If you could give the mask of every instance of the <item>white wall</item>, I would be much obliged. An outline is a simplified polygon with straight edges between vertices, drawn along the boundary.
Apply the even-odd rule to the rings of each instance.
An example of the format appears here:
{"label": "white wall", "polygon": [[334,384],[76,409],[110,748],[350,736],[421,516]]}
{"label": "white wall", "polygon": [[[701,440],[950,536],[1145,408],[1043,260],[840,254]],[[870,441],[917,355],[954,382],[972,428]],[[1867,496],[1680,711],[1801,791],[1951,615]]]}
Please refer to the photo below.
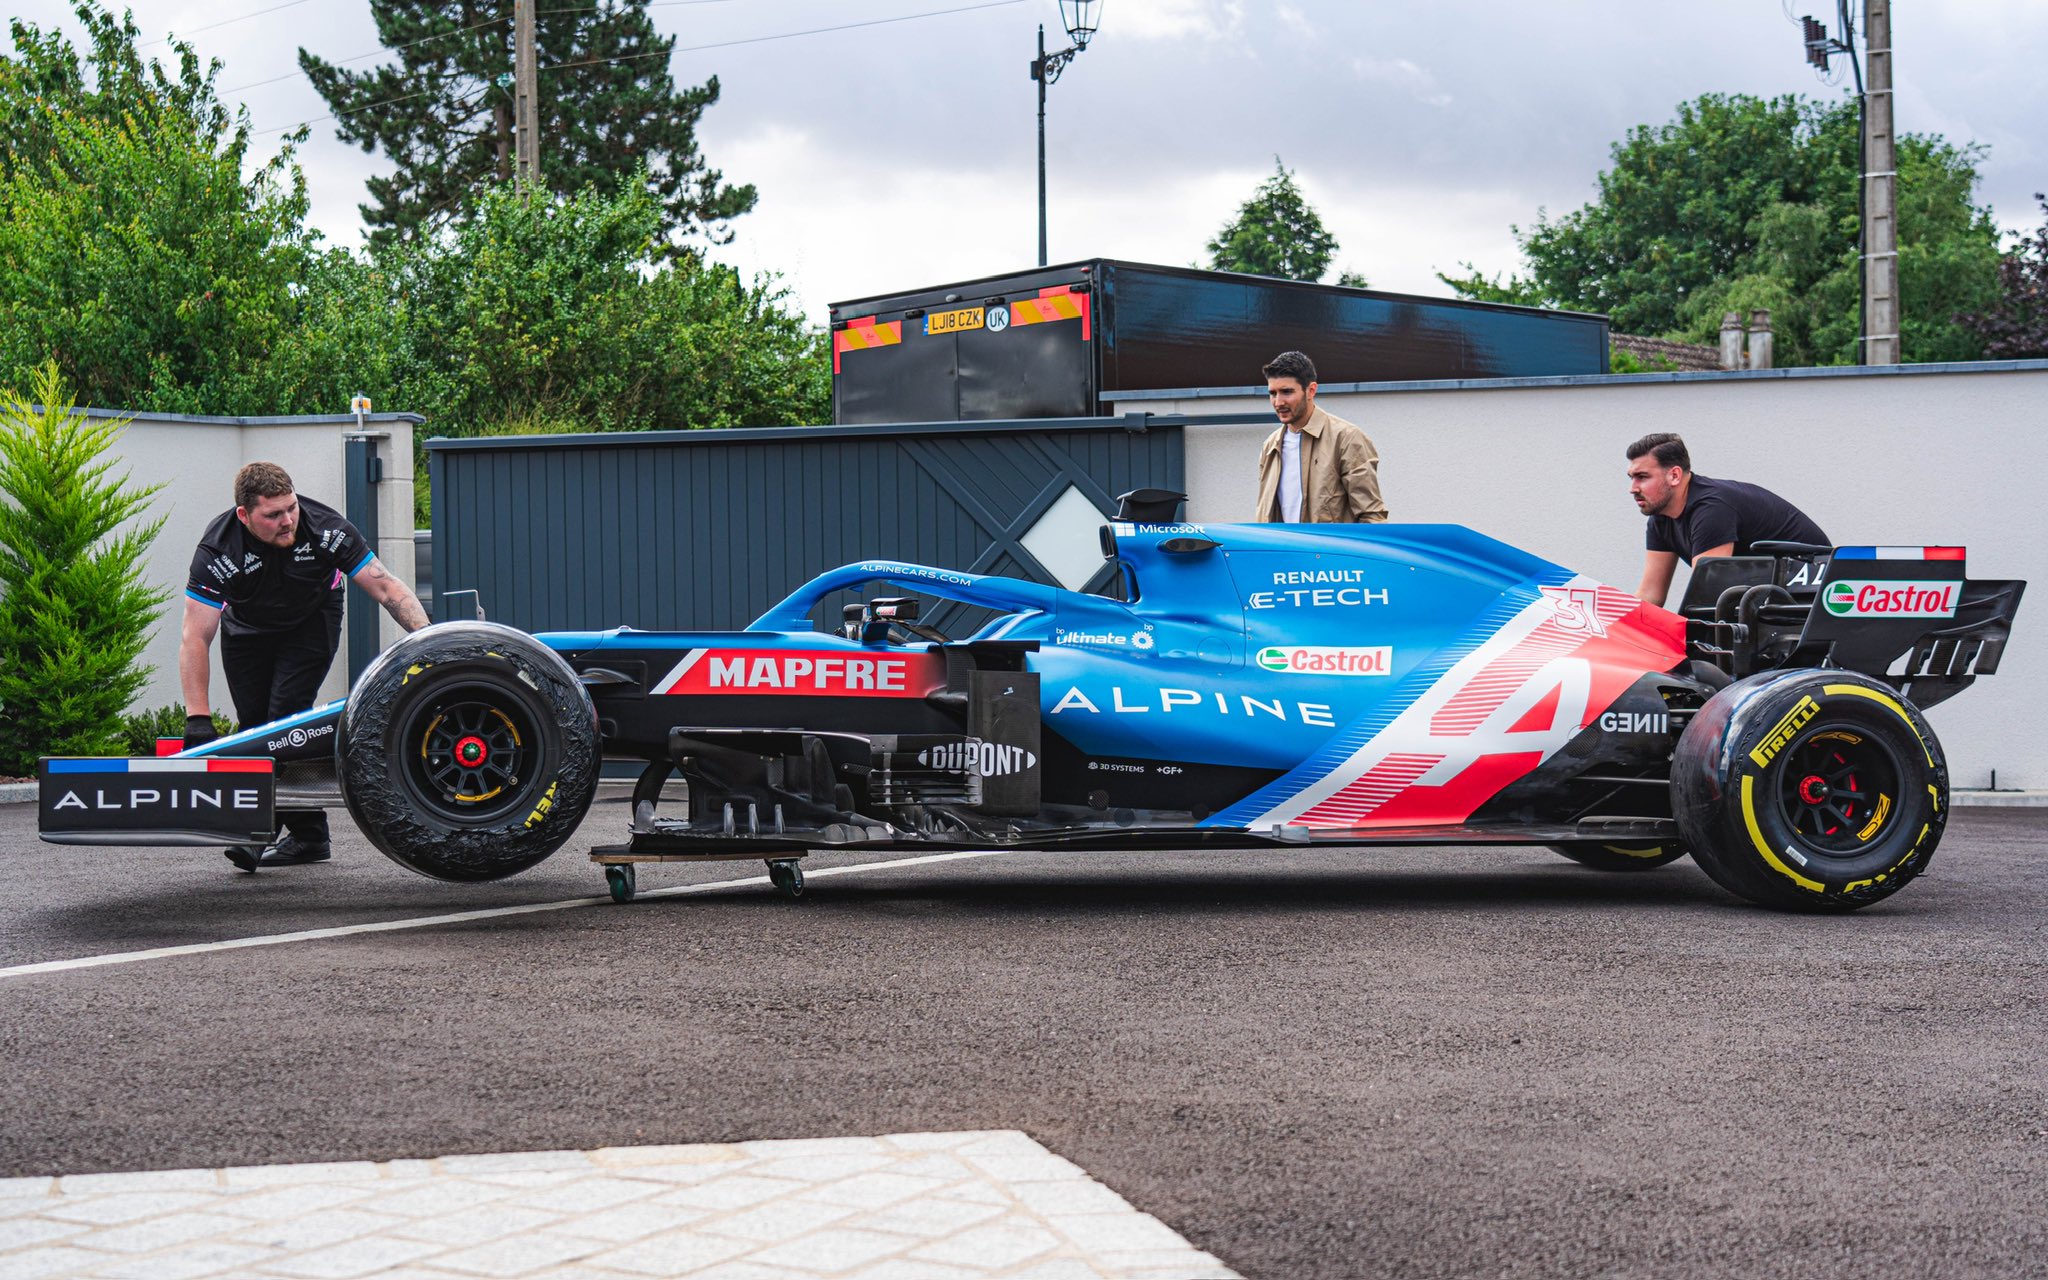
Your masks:
{"label": "white wall", "polygon": [[[1395,521],[1460,523],[1631,591],[1642,570],[1643,521],[1626,492],[1624,446],[1646,432],[1681,432],[1701,473],[1762,484],[1794,501],[1840,544],[1965,544],[1971,577],[2032,579],[2000,671],[1928,713],[1948,751],[1954,786],[1984,787],[1995,768],[1999,787],[2048,788],[2048,515],[2038,495],[2048,480],[2048,361],[1993,365],[1446,383],[1329,386],[1317,396],[1320,406],[1363,427],[1382,455],[1382,488]],[[1205,522],[1247,521],[1254,510],[1257,452],[1271,425],[1195,425],[1186,430],[1189,520]],[[1262,389],[1234,393],[1126,393],[1114,412],[1213,414],[1268,412]],[[1684,590],[1683,565],[1671,599]]]}
{"label": "white wall", "polygon": [[[199,537],[209,522],[233,507],[232,480],[240,465],[264,459],[284,466],[300,492],[339,510],[344,508],[345,437],[357,429],[354,417],[262,419],[137,416],[124,427],[113,452],[134,483],[162,485],[145,518],[165,520],[147,559],[146,581],[171,593],[141,660],[155,670],[133,707],[140,712],[183,700],[177,674],[177,654],[189,568]],[[410,584],[413,578],[413,416],[373,415],[368,421],[369,434],[387,436],[378,442],[385,475],[379,490],[377,553],[389,570]],[[321,701],[341,696],[347,689],[346,628],[343,645],[320,692]],[[214,709],[234,717],[215,643],[210,693]],[[361,591],[350,589],[347,609],[378,608]],[[387,616],[382,619],[385,644],[399,633]],[[95,417],[115,416],[96,410],[83,410]]]}

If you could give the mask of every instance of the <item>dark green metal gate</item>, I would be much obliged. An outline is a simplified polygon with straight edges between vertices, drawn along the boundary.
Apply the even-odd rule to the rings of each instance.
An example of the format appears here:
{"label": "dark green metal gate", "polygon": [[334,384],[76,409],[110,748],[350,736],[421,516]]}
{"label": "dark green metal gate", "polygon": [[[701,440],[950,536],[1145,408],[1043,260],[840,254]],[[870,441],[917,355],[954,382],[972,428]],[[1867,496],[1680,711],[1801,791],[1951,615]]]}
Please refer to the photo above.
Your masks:
{"label": "dark green metal gate", "polygon": [[862,558],[888,558],[1087,588],[1100,578],[1086,550],[1121,492],[1140,487],[1183,488],[1182,418],[1133,415],[1122,418],[429,440],[436,604],[451,592],[474,589],[491,619],[532,631],[632,626],[645,629],[734,629],[743,627],[805,578]]}

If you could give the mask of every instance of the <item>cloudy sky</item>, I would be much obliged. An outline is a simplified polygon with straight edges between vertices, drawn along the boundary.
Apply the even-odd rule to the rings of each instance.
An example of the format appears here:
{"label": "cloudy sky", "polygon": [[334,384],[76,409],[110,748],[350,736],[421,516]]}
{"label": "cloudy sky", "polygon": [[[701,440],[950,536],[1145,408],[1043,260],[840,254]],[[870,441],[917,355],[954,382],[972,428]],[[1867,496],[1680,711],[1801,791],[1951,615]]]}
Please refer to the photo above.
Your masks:
{"label": "cloudy sky", "polygon": [[[1048,93],[1049,247],[1053,262],[1096,256],[1187,265],[1281,157],[1341,243],[1336,265],[1365,273],[1376,288],[1443,295],[1435,274],[1469,261],[1491,274],[1520,264],[1511,228],[1588,201],[1611,144],[1631,125],[1668,121],[1676,104],[1702,93],[1840,95],[1850,84],[1825,84],[1804,64],[1796,16],[1812,11],[1834,26],[1832,0],[1553,0],[1542,5],[1471,0],[1103,0],[1099,35]],[[732,180],[755,183],[760,201],[719,256],[747,271],[776,271],[814,322],[831,302],[1032,266],[1036,253],[1036,87],[1026,74],[1041,22],[1054,48],[1066,45],[1056,0],[656,0],[648,12],[678,43],[671,71],[680,84],[718,76],[724,93],[699,132],[704,154]],[[1984,145],[1979,198],[2009,231],[2041,224],[2032,192],[2048,187],[2048,88],[2038,70],[2048,47],[2048,5],[2038,0],[1925,0],[1895,5],[1894,30],[1898,129]],[[366,0],[132,0],[146,39],[175,32],[224,65],[218,84],[271,146],[285,128],[325,115],[325,105],[295,71],[298,46],[338,61],[378,49]],[[315,123],[302,155],[317,225],[342,244],[358,244],[363,183],[383,162],[335,139],[332,123]],[[63,0],[12,0],[9,12],[36,24],[76,27]]]}

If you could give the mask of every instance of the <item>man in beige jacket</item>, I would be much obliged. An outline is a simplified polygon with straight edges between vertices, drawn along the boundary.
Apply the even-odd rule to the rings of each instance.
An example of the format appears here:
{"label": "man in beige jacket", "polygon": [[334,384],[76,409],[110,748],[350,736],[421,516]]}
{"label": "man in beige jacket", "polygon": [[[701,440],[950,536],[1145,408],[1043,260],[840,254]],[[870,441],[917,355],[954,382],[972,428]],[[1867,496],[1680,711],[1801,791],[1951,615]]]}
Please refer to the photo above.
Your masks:
{"label": "man in beige jacket", "polygon": [[1316,373],[1311,360],[1298,350],[1281,353],[1263,368],[1271,403],[1282,425],[1264,442],[1259,463],[1259,493],[1256,520],[1263,522],[1385,522],[1389,515],[1378,488],[1378,452],[1359,427],[1315,407]]}

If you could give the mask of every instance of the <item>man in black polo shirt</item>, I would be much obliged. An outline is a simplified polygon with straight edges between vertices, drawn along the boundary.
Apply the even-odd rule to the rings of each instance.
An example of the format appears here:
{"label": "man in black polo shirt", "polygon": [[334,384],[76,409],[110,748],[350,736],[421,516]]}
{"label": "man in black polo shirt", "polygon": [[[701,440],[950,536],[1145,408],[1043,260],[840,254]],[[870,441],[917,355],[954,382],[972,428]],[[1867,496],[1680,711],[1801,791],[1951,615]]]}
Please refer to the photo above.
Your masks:
{"label": "man in black polo shirt", "polygon": [[1827,536],[1816,523],[1783,498],[1757,485],[1709,478],[1691,471],[1688,450],[1679,435],[1653,432],[1628,446],[1630,492],[1647,518],[1645,567],[1637,596],[1653,606],[1664,603],[1679,559],[1690,565],[1698,558],[1752,554],[1757,542],[1783,541],[1832,546]]}
{"label": "man in black polo shirt", "polygon": [[[413,591],[382,567],[362,534],[331,507],[296,495],[290,476],[274,463],[254,462],[243,466],[235,477],[235,507],[209,523],[193,557],[182,629],[179,670],[188,715],[184,744],[188,750],[216,738],[211,718],[209,648],[219,633],[222,664],[240,725],[246,729],[310,708],[338,648],[346,580],[353,579],[409,633],[429,622]],[[284,832],[266,848],[233,847],[226,854],[242,870],[325,861],[330,855],[329,831],[324,810],[280,810]]]}

